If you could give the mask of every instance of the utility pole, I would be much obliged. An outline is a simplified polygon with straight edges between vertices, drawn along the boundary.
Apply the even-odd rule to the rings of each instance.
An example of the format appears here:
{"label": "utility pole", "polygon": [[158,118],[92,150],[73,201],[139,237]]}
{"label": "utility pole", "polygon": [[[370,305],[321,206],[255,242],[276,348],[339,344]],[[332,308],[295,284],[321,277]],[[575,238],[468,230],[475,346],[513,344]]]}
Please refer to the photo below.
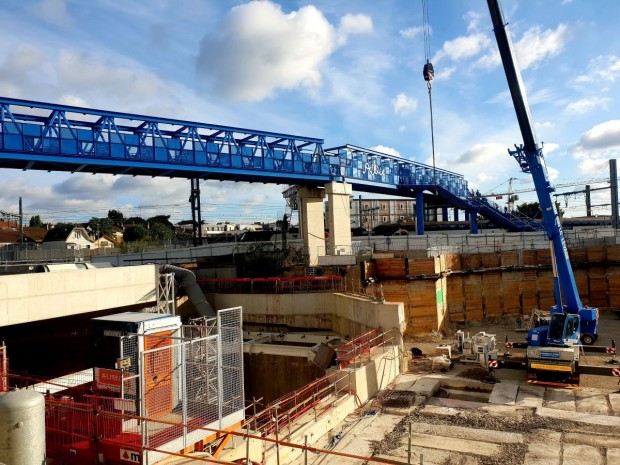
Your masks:
{"label": "utility pole", "polygon": [[609,159],[610,177],[611,199],[611,209],[612,227],[617,230],[619,226],[618,201],[618,185],[617,168],[616,159]]}
{"label": "utility pole", "polygon": [[22,197],[19,197],[19,230],[20,248],[23,248],[24,237],[23,236],[23,220],[22,201]]}
{"label": "utility pole", "polygon": [[586,205],[586,215],[588,218],[592,216],[591,203],[591,192],[590,185],[586,185],[585,187],[585,191],[586,199],[585,197]]}

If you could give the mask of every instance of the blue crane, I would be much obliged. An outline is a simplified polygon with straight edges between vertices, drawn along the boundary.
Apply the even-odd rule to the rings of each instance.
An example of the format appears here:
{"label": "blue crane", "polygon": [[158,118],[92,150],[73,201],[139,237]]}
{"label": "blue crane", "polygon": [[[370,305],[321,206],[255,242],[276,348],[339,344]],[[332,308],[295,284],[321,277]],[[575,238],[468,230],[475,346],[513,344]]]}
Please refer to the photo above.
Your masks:
{"label": "blue crane", "polygon": [[552,198],[553,187],[550,183],[541,145],[537,141],[524,87],[506,22],[498,0],[487,0],[497,43],[523,140],[523,144],[515,145],[515,150],[508,150],[509,154],[516,159],[523,172],[531,173],[542,213],[544,229],[550,244],[554,278],[555,305],[550,309],[550,317],[539,326],[532,328],[528,334],[528,379],[535,379],[550,372],[565,373],[578,381],[579,344],[594,344],[598,335],[598,309],[586,307],[581,302],[572,269],[558,213]]}

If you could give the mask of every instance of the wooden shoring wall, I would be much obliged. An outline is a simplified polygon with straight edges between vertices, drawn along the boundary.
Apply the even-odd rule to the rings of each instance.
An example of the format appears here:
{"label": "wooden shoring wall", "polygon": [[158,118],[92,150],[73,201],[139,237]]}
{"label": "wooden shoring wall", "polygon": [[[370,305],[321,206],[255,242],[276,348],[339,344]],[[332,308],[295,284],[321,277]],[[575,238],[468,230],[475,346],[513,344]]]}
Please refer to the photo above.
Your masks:
{"label": "wooden shoring wall", "polygon": [[[489,318],[512,317],[530,313],[532,309],[549,309],[555,302],[550,251],[533,249],[489,254],[451,254],[427,259],[399,258],[376,259],[369,264],[363,264],[366,275],[377,278],[382,285],[386,301],[403,302],[407,324],[407,335],[442,330],[447,322],[481,321]],[[594,307],[620,307],[620,245],[614,246],[569,249],[569,253],[574,269],[575,280],[583,304]]]}

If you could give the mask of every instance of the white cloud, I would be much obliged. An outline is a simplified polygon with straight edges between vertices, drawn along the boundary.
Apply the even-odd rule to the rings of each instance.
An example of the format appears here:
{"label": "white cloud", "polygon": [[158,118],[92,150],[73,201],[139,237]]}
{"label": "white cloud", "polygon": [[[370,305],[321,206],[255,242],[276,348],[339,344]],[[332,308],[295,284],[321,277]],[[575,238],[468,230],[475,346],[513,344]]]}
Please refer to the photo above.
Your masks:
{"label": "white cloud", "polygon": [[555,143],[544,143],[543,152],[546,155],[550,154],[557,151],[559,148],[560,147],[559,144]]}
{"label": "white cloud", "polygon": [[519,66],[523,70],[537,64],[545,59],[559,54],[570,37],[569,27],[565,24],[561,24],[554,30],[549,29],[542,31],[539,26],[535,26],[526,31],[518,42],[515,43],[515,49]]}
{"label": "white cloud", "polygon": [[490,46],[491,42],[488,36],[482,33],[475,33],[470,35],[457,37],[457,38],[444,43],[442,48],[433,59],[433,62],[438,62],[445,57],[449,58],[456,61],[474,56],[478,54]]}
{"label": "white cloud", "polygon": [[476,144],[459,155],[456,159],[456,163],[461,164],[475,164],[499,160],[499,156],[504,156],[507,152],[505,145],[494,143],[479,143],[481,144]]}
{"label": "white cloud", "polygon": [[452,66],[453,67],[440,68],[439,73],[438,71],[435,75],[435,81],[448,80],[453,74],[456,70],[456,67]]}
{"label": "white cloud", "polygon": [[71,24],[71,20],[67,12],[66,0],[43,0],[35,6],[34,10],[37,16],[47,22],[59,26],[66,26]]}
{"label": "white cloud", "polygon": [[87,101],[79,97],[73,95],[67,94],[63,94],[65,95],[60,96],[58,100],[59,104],[71,106],[84,107],[88,108],[90,106]]}
{"label": "white cloud", "polygon": [[408,97],[405,93],[400,93],[392,101],[393,110],[395,114],[404,116],[412,113],[416,111],[417,105],[417,99]]}
{"label": "white cloud", "polygon": [[489,70],[495,68],[501,64],[501,57],[497,49],[492,49],[475,61],[472,66],[476,68],[480,68]]}
{"label": "white cloud", "polygon": [[468,22],[467,31],[470,32],[477,32],[480,28],[480,24],[483,18],[482,13],[471,11],[465,14],[463,18]]}
{"label": "white cloud", "polygon": [[419,26],[417,27],[413,27],[398,31],[403,38],[412,39],[423,33],[423,27]]}
{"label": "white cloud", "polygon": [[153,73],[134,67],[113,64],[104,57],[68,50],[61,50],[56,67],[57,78],[62,85],[77,91],[91,91],[95,90],[108,97],[113,96],[125,98],[129,95],[135,98],[151,97],[160,95],[166,91],[166,84]]}
{"label": "white cloud", "polygon": [[372,20],[369,16],[361,14],[347,14],[340,19],[339,26],[339,32],[340,32],[346,35],[353,34],[366,34],[372,32],[373,28]]}
{"label": "white cloud", "polygon": [[370,148],[370,149],[378,152],[386,154],[395,156],[400,157],[402,156],[400,152],[394,148],[382,145],[378,145],[376,146]]}
{"label": "white cloud", "polygon": [[578,142],[570,147],[569,151],[576,159],[599,158],[603,158],[620,155],[620,120],[610,120],[603,123],[596,125],[589,130],[582,134]]}
{"label": "white cloud", "polygon": [[337,47],[345,43],[348,35],[372,32],[372,20],[366,15],[345,15],[340,22],[340,27],[337,31],[316,7],[310,5],[288,13],[283,12],[281,6],[270,1],[253,1],[232,8],[219,30],[219,35],[207,34],[202,38],[197,64],[198,75],[213,85],[214,93],[229,99],[254,102],[273,96],[278,89],[294,89],[299,88],[316,89],[322,85],[322,65]]}
{"label": "white cloud", "polygon": [[607,105],[612,99],[610,98],[593,97],[589,98],[584,98],[574,102],[572,102],[566,106],[565,111],[568,114],[583,114],[592,112],[601,109],[607,109]]}
{"label": "white cloud", "polygon": [[590,60],[587,67],[588,73],[578,76],[575,81],[578,83],[591,83],[595,82],[599,83],[602,81],[613,82],[620,77],[620,58],[614,55],[608,55],[604,56],[600,56]]}
{"label": "white cloud", "polygon": [[558,179],[560,172],[555,168],[548,166],[547,165],[547,170],[548,178],[550,181],[554,181],[557,179]]}
{"label": "white cloud", "polygon": [[535,123],[536,128],[542,128],[546,129],[555,127],[555,125],[553,122],[549,121],[543,121],[545,122]]}

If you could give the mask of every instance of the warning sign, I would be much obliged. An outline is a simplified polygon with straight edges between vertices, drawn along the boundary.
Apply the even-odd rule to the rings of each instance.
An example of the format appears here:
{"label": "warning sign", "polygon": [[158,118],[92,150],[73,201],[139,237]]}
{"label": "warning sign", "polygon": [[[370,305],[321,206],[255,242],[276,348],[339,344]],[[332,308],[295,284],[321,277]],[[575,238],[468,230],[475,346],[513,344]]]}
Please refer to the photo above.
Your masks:
{"label": "warning sign", "polygon": [[102,368],[95,368],[95,387],[98,389],[102,389],[117,392],[121,392],[121,372],[118,370]]}
{"label": "warning sign", "polygon": [[120,449],[120,459],[126,462],[133,463],[140,463],[140,453],[135,451],[123,449]]}

